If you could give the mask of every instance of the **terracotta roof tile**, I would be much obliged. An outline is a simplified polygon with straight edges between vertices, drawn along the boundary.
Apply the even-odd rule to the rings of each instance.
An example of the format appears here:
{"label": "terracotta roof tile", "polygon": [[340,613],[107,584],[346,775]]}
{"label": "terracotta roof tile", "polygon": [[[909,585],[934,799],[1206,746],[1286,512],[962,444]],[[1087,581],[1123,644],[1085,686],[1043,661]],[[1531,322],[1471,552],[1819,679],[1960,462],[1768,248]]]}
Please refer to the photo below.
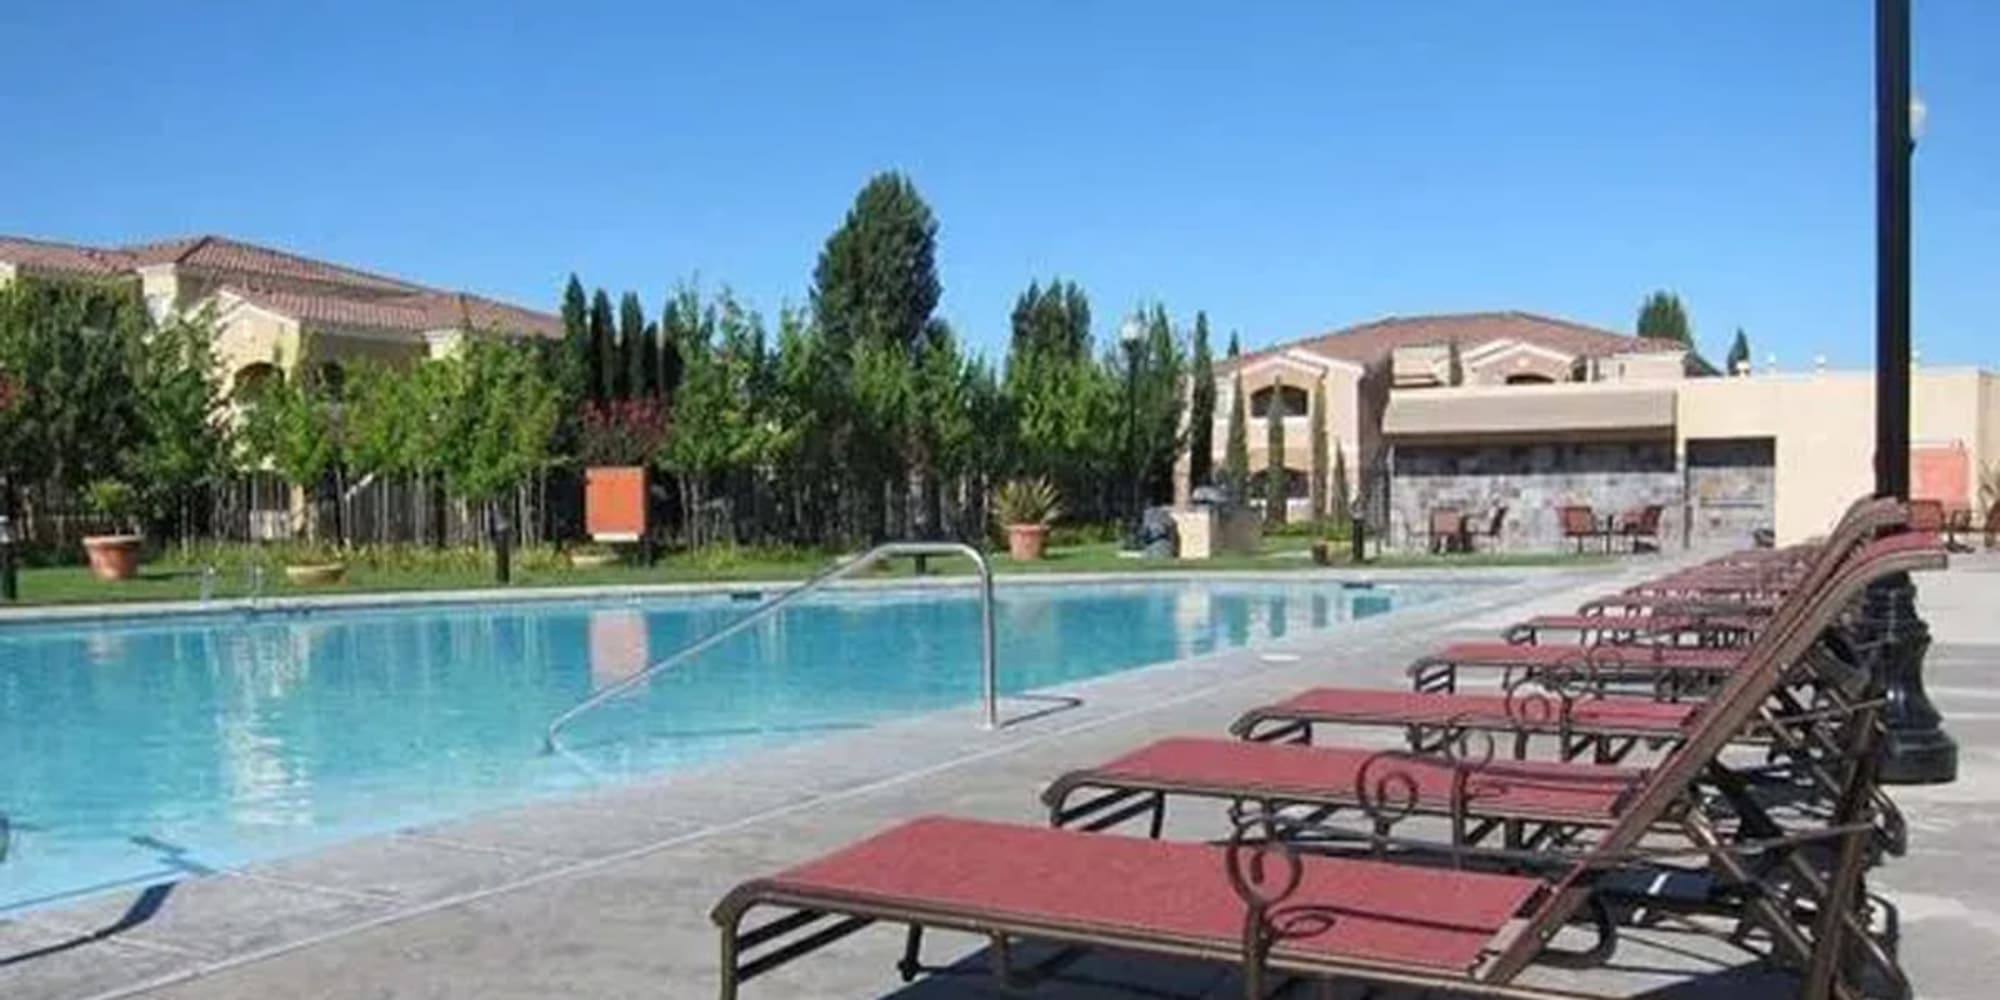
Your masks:
{"label": "terracotta roof tile", "polygon": [[108,276],[129,273],[135,268],[165,263],[221,281],[220,287],[256,305],[307,322],[413,333],[464,328],[551,337],[562,335],[558,316],[467,293],[447,291],[223,237],[200,236],[108,249],[0,235],[0,260],[28,269],[71,275]]}
{"label": "terracotta roof tile", "polygon": [[19,237],[0,235],[0,262],[13,264],[25,270],[98,277],[108,277],[129,271],[131,264],[129,258],[119,251]]}
{"label": "terracotta roof tile", "polygon": [[[1463,351],[1471,351],[1482,344],[1502,339],[1522,341],[1584,358],[1614,354],[1684,351],[1678,342],[1639,338],[1548,316],[1519,311],[1505,311],[1399,317],[1390,317],[1244,354],[1238,361],[1248,363],[1292,349],[1302,349],[1364,366],[1385,361],[1397,347],[1458,342]],[[1227,361],[1218,369],[1231,370]]]}

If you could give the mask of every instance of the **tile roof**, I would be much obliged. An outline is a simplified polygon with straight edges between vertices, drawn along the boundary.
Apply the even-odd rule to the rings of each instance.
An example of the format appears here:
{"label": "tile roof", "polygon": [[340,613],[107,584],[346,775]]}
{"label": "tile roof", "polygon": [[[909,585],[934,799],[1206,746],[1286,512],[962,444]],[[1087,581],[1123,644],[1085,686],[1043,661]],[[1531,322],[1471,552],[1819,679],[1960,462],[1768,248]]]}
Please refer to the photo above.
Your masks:
{"label": "tile roof", "polygon": [[16,265],[26,270],[98,277],[108,277],[127,272],[131,265],[126,255],[119,251],[19,237],[0,235],[0,261]]}
{"label": "tile roof", "polygon": [[0,235],[0,260],[28,269],[67,275],[112,276],[131,273],[134,268],[171,263],[179,270],[218,280],[219,287],[263,308],[307,322],[414,333],[446,329],[497,330],[541,336],[559,336],[563,330],[558,316],[463,292],[447,291],[212,234],[108,249]]}
{"label": "tile roof", "polygon": [[[1386,318],[1242,355],[1239,361],[1245,364],[1292,349],[1301,349],[1366,366],[1383,362],[1399,347],[1458,342],[1462,350],[1472,350],[1481,344],[1504,339],[1521,341],[1582,357],[1627,353],[1679,352],[1686,349],[1677,342],[1631,336],[1521,310]],[[1229,370],[1226,361],[1218,369]]]}

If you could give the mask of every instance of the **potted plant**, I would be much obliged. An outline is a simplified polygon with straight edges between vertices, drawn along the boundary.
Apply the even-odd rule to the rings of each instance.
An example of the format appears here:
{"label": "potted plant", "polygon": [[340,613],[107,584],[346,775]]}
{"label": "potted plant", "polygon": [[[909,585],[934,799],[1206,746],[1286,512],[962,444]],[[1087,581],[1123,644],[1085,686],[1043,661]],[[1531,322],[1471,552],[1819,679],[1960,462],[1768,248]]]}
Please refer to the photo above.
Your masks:
{"label": "potted plant", "polygon": [[346,563],[340,559],[337,552],[329,548],[314,544],[294,553],[285,561],[284,570],[287,581],[294,586],[328,586],[340,583],[344,578]]}
{"label": "potted plant", "polygon": [[1061,515],[1060,496],[1055,487],[1044,476],[1010,481],[999,488],[995,498],[995,514],[1007,531],[1010,557],[1018,561],[1040,560],[1044,555],[1050,523]]}
{"label": "potted plant", "polygon": [[619,560],[618,554],[611,546],[595,543],[588,543],[571,548],[567,557],[571,567],[579,569],[596,569],[615,565]]}
{"label": "potted plant", "polygon": [[84,536],[82,540],[93,575],[104,580],[129,580],[135,576],[139,565],[142,539],[136,527],[137,495],[130,485],[115,479],[101,479],[88,484],[84,494],[84,504],[90,512],[119,526],[123,533]]}

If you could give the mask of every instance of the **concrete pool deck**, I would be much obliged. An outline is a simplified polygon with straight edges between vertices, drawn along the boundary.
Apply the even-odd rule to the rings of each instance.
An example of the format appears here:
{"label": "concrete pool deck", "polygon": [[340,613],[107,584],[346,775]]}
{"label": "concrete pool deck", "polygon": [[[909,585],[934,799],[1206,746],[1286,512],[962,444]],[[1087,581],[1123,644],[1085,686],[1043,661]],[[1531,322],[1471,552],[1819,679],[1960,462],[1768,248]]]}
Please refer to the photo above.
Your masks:
{"label": "concrete pool deck", "polygon": [[[1005,714],[1032,717],[991,734],[975,727],[973,706],[799,744],[667,777],[339,845],[326,851],[0,921],[0,997],[706,997],[715,994],[716,936],[707,911],[731,884],[793,863],[912,814],[936,812],[1041,823],[1037,794],[1049,777],[1170,732],[1216,732],[1243,707],[1318,681],[1398,684],[1401,664],[1451,631],[1481,635],[1535,611],[1566,608],[1621,581],[1660,573],[1666,563],[1647,559],[1606,567],[1471,573],[1515,581],[1342,627],[1060,688],[1082,704],[1066,709],[1039,700],[1007,699]],[[1911,856],[1892,861],[1874,880],[1903,908],[1905,961],[1923,997],[1986,997],[2000,977],[2000,876],[1983,875],[2000,814],[2000,693],[1978,673],[2000,654],[2000,560],[1980,555],[1918,581],[1935,640],[1928,679],[1963,753],[1957,785],[1894,790],[1913,827]],[[745,999],[1005,996],[980,977],[939,977],[901,988],[893,969],[902,935],[878,927],[746,986]],[[1627,944],[1643,960],[1617,974],[1639,996],[1701,971],[1700,995],[1735,984],[1755,996],[1754,978],[1682,941]],[[1181,996],[1241,996],[1227,969],[1101,957],[1072,968],[1079,978],[1138,979]],[[1170,833],[1210,837],[1221,831],[1213,810],[1183,809]],[[1133,995],[1080,982],[1053,984],[1033,995],[1066,1000]],[[926,957],[944,963],[976,954],[981,942],[938,934]]]}

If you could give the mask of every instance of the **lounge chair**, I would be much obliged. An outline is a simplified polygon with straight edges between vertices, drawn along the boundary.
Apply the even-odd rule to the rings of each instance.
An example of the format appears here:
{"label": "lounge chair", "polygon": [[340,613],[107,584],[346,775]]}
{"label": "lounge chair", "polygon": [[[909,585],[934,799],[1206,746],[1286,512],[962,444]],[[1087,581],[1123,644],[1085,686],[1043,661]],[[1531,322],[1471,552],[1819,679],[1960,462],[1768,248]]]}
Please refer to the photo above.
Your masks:
{"label": "lounge chair", "polygon": [[[1227,848],[966,820],[927,818],[908,822],[801,866],[737,886],[711,914],[721,933],[721,997],[733,1000],[741,983],[884,919],[909,926],[902,972],[917,975],[923,929],[948,928],[988,935],[995,972],[1007,978],[1015,938],[1242,963],[1247,997],[1262,999],[1269,972],[1480,995],[1523,997],[1580,996],[1517,987],[1514,982],[1547,948],[1555,933],[1585,911],[1604,876],[1650,862],[1640,842],[1661,823],[1675,823],[1743,887],[1742,910],[1771,939],[1775,958],[1799,972],[1802,997],[1850,996],[1853,956],[1893,976],[1900,973],[1861,919],[1862,876],[1870,850],[1879,687],[1843,725],[1843,788],[1821,826],[1751,843],[1725,844],[1701,809],[1684,808],[1690,789],[1734,735],[1755,717],[1775,672],[1751,670],[1735,673],[1703,710],[1700,725],[1634,789],[1615,823],[1584,856],[1548,861],[1545,875],[1512,875],[1300,854],[1289,845],[1284,820],[1254,809]],[[1795,660],[1865,586],[1887,574],[1943,565],[1934,546],[1879,549],[1830,581],[1825,599],[1787,615],[1759,640],[1760,654],[1776,664]],[[1783,893],[1758,891],[1773,870],[1792,871],[1810,869]],[[751,928],[744,920],[764,909],[780,911]]]}

